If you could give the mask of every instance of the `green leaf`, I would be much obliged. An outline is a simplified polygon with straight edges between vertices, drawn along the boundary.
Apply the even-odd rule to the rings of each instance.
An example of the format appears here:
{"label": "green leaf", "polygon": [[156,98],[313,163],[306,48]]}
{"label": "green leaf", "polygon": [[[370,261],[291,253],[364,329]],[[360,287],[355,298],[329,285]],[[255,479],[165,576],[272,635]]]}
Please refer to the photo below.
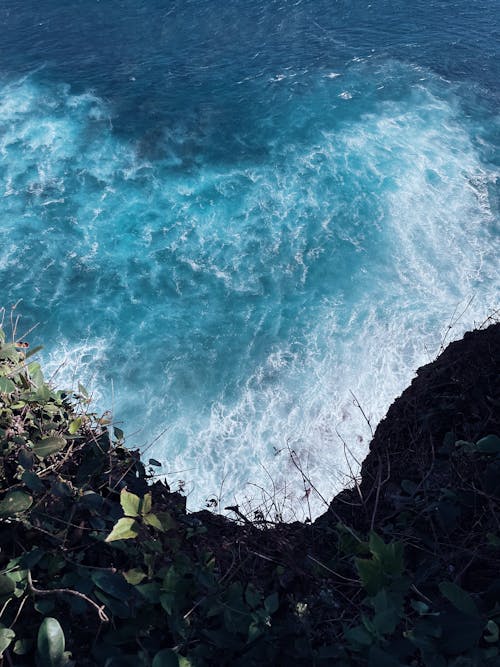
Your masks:
{"label": "green leaf", "polygon": [[439,584],[439,588],[442,594],[460,611],[467,615],[478,616],[479,614],[478,610],[473,600],[470,595],[458,586],[451,582],[443,582]]}
{"label": "green leaf", "polygon": [[115,597],[121,600],[125,600],[131,597],[131,593],[133,590],[121,574],[102,571],[96,571],[91,576],[92,582],[106,593]]}
{"label": "green leaf", "polygon": [[142,515],[145,515],[150,513],[152,508],[152,498],[151,493],[146,493],[148,494],[145,494],[142,500],[142,504],[140,510]]}
{"label": "green leaf", "polygon": [[344,632],[345,637],[351,644],[363,646],[370,646],[373,642],[373,638],[371,634],[361,625],[356,626],[356,627],[349,629]]}
{"label": "green leaf", "polygon": [[161,522],[164,531],[167,531],[175,529],[178,526],[175,520],[169,512],[158,512],[157,515]]}
{"label": "green leaf", "polygon": [[43,384],[37,388],[36,392],[32,393],[29,400],[32,402],[41,403],[47,403],[51,397],[51,393],[50,389],[47,384]]}
{"label": "green leaf", "polygon": [[33,452],[42,459],[44,459],[49,456],[63,449],[66,445],[66,441],[63,437],[59,436],[49,436],[37,442],[33,447]]}
{"label": "green leaf", "polygon": [[53,598],[47,598],[45,599],[39,599],[34,603],[34,607],[38,612],[44,616],[46,616],[50,613],[55,609],[55,602]]}
{"label": "green leaf", "polygon": [[0,577],[0,597],[5,596],[10,596],[14,592],[15,588],[15,584],[7,575],[3,574]]}
{"label": "green leaf", "polygon": [[45,491],[45,486],[43,482],[36,473],[26,470],[25,470],[21,478],[24,483],[32,492],[39,493]]}
{"label": "green leaf", "polygon": [[5,497],[0,502],[0,516],[13,516],[18,513],[25,511],[31,507],[33,500],[31,496],[22,491],[15,490],[7,493]]}
{"label": "green leaf", "polygon": [[22,556],[19,560],[19,564],[21,568],[28,570],[32,570],[48,553],[43,549],[38,547],[34,547],[28,552],[24,552]]}
{"label": "green leaf", "polygon": [[173,650],[169,649],[164,649],[157,652],[153,659],[152,667],[179,667],[179,662],[177,654]]}
{"label": "green leaf", "polygon": [[136,585],[141,583],[147,575],[141,570],[137,568],[133,568],[123,573],[123,576],[128,583],[132,585]]}
{"label": "green leaf", "polygon": [[164,533],[164,529],[162,524],[160,520],[156,515],[151,513],[152,514],[146,514],[143,518],[144,523],[151,526],[156,529]]}
{"label": "green leaf", "polygon": [[10,645],[15,638],[15,633],[11,628],[0,627],[0,658],[2,657],[3,653]]}
{"label": "green leaf", "polygon": [[121,492],[120,497],[120,503],[124,512],[125,516],[132,517],[139,516],[142,504],[141,498],[134,494],[127,491],[125,487]]}
{"label": "green leaf", "polygon": [[107,537],[105,541],[110,542],[118,540],[137,538],[139,527],[138,523],[133,518],[125,517],[118,520],[111,532]]}
{"label": "green leaf", "polygon": [[476,444],[477,451],[484,453],[495,454],[500,453],[500,438],[496,435],[488,435],[478,441]]}
{"label": "green leaf", "polygon": [[384,574],[397,577],[402,575],[403,569],[403,545],[399,542],[393,542],[386,544],[376,533],[372,531],[369,538],[369,547],[372,554],[376,560],[380,561]]}
{"label": "green leaf", "polygon": [[368,595],[374,595],[384,586],[384,579],[380,561],[373,559],[364,559],[356,558],[355,562],[361,582]]}
{"label": "green leaf", "polygon": [[107,595],[102,591],[96,589],[94,593],[95,597],[101,601],[111,613],[114,616],[121,618],[130,618],[131,612],[129,604],[118,599],[111,595]]}
{"label": "green leaf", "polygon": [[413,609],[421,616],[427,614],[429,611],[429,606],[425,603],[421,601],[416,600],[412,600],[410,604]]}
{"label": "green leaf", "polygon": [[24,638],[16,641],[13,650],[14,654],[19,655],[25,655],[32,649],[33,640],[29,638]]}
{"label": "green leaf", "polygon": [[15,391],[16,390],[16,386],[13,381],[6,377],[2,376],[0,376],[0,393],[11,393]]}
{"label": "green leaf", "polygon": [[371,603],[374,609],[375,614],[372,620],[373,626],[375,630],[379,635],[392,634],[397,626],[402,614],[402,602],[399,596],[388,594],[386,590],[382,589],[372,598]]}
{"label": "green leaf", "polygon": [[59,667],[64,664],[65,639],[63,631],[57,619],[48,617],[43,620],[38,632],[37,645],[40,662],[43,667]]}
{"label": "green leaf", "polygon": [[372,531],[369,537],[369,547],[372,554],[382,560],[386,549],[386,545],[382,539],[382,538]]}
{"label": "green leaf", "polygon": [[260,593],[252,583],[249,583],[246,589],[245,594],[245,600],[249,607],[253,609],[260,605],[262,597]]}
{"label": "green leaf", "polygon": [[156,604],[160,601],[160,587],[158,583],[151,583],[141,584],[136,586],[136,590],[149,602]]}
{"label": "green leaf", "polygon": [[[495,643],[499,641],[499,628],[496,622],[492,620],[489,620],[486,625],[484,638],[486,642],[491,643]],[[488,632],[488,634],[485,633]]]}
{"label": "green leaf", "polygon": [[0,359],[4,360],[8,360],[16,362],[19,360],[19,353],[16,347],[12,342],[7,344],[0,344]]}
{"label": "green leaf", "polygon": [[40,364],[37,362],[33,362],[29,364],[28,369],[30,375],[30,379],[37,389],[43,388],[44,384],[44,379]]}
{"label": "green leaf", "polygon": [[161,467],[162,465],[162,463],[157,460],[153,458],[150,458],[148,464],[149,462],[149,465],[157,467]]}
{"label": "green leaf", "polygon": [[33,453],[25,447],[21,447],[18,454],[18,461],[21,466],[26,470],[31,470],[33,467],[35,461]]}
{"label": "green leaf", "polygon": [[275,592],[270,595],[264,600],[264,606],[268,614],[273,614],[278,610],[279,606],[279,596],[277,592]]}
{"label": "green leaf", "polygon": [[82,417],[78,417],[70,423],[68,430],[71,435],[75,435],[79,430],[81,428],[82,422]]}

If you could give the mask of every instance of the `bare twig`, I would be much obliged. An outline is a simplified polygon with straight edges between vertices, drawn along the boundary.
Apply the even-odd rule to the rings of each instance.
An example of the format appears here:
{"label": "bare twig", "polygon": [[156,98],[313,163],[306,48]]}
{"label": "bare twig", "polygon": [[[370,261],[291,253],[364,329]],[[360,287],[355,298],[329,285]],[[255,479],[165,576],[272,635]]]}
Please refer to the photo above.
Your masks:
{"label": "bare twig", "polygon": [[27,570],[27,579],[30,592],[34,595],[42,596],[59,595],[72,595],[84,600],[93,607],[95,608],[101,622],[109,622],[109,618],[104,610],[105,605],[99,606],[90,598],[81,592],[66,588],[60,588],[44,590],[36,588],[33,584],[30,570]]}
{"label": "bare twig", "polygon": [[354,402],[354,406],[358,408],[359,409],[369,428],[372,438],[374,434],[374,432],[371,423],[369,419],[363,409],[358,399],[354,393],[350,389],[350,393],[353,398]]}

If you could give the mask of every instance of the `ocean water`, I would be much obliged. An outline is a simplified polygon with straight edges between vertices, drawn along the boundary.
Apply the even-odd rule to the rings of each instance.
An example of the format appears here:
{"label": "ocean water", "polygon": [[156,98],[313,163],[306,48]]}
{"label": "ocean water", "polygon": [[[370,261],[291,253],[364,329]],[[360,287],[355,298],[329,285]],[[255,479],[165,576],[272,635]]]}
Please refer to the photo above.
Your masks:
{"label": "ocean water", "polygon": [[497,0],[424,1],[240,0],[117,0],[76,2],[4,0],[0,5],[0,304],[22,315],[21,330],[39,324],[30,340],[44,342],[43,361],[55,384],[71,387],[82,381],[93,393],[96,411],[112,410],[115,423],[127,432],[127,442],[162,462],[161,472],[174,489],[181,481],[192,510],[212,499],[290,518],[316,515],[353,474],[367,450],[370,433],[420,365],[434,358],[443,342],[482,322],[499,304],[500,186],[500,12]]}

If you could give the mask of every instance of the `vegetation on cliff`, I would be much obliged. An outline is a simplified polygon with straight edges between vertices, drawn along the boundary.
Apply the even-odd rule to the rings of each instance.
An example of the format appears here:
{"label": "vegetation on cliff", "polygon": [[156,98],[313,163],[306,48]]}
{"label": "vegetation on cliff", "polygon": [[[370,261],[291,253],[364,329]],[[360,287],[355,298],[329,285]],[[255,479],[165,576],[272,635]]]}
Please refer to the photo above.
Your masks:
{"label": "vegetation on cliff", "polygon": [[376,432],[359,482],[335,498],[328,511],[313,524],[271,524],[265,520],[233,522],[209,512],[186,514],[184,499],[159,480],[156,460],[147,464],[124,446],[123,433],[88,411],[89,398],[82,386],[77,395],[55,390],[43,379],[42,371],[21,341],[9,342],[0,334],[0,664],[51,667],[76,665],[180,667],[278,665],[370,665],[374,667],[498,665],[500,612],[500,437],[500,324],[495,324],[451,344],[436,361],[420,370],[411,387],[397,400]]}

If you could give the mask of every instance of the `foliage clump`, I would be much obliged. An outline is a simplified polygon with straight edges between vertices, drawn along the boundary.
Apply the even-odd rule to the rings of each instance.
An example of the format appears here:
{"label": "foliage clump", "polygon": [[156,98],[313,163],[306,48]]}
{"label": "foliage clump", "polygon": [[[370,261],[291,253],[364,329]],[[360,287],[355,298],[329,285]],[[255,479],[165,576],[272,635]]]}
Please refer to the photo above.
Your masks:
{"label": "foliage clump", "polygon": [[[411,445],[419,455],[413,467],[390,469],[393,442],[374,441],[361,484],[339,496],[325,515],[312,525],[244,521],[237,523],[208,512],[187,514],[183,498],[155,478],[156,460],[146,467],[137,453],[124,447],[123,433],[88,411],[89,398],[83,386],[76,395],[55,390],[45,382],[41,369],[21,342],[7,342],[0,333],[0,665],[55,667],[77,665],[178,667],[284,665],[368,665],[372,667],[499,665],[500,583],[498,560],[500,553],[500,438],[489,430],[497,422],[500,403],[492,385],[479,380],[462,402],[460,427],[450,418],[450,429],[428,440],[415,426]],[[476,437],[464,438],[465,409],[473,416]],[[498,349],[500,326],[492,328]],[[432,391],[443,397],[442,381]],[[498,358],[490,371],[498,376]],[[416,425],[426,416],[417,414]]]}

